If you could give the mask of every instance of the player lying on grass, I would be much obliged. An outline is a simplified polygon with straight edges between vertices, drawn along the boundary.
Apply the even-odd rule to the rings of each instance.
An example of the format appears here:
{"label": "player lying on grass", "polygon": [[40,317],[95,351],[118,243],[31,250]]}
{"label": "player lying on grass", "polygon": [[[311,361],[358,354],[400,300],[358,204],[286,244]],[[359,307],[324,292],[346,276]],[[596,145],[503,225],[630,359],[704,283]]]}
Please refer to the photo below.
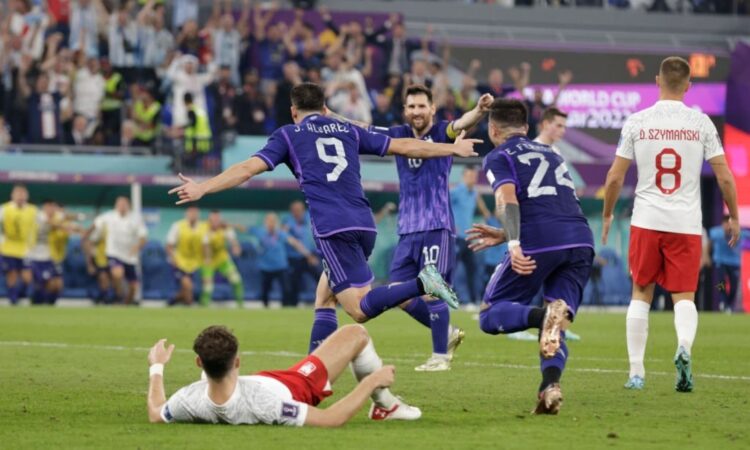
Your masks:
{"label": "player lying on grass", "polygon": [[[562,404],[560,381],[568,356],[564,332],[572,320],[582,300],[583,289],[588,280],[594,256],[593,235],[582,212],[563,158],[546,145],[530,141],[527,137],[527,111],[524,104],[516,100],[496,99],[492,104],[489,121],[489,136],[496,148],[484,158],[484,168],[495,195],[497,215],[504,226],[504,232],[492,227],[476,226],[470,231],[469,240],[479,244],[479,249],[508,240],[508,256],[499,264],[486,289],[480,313],[480,328],[487,334],[505,334],[533,328],[540,329],[540,345],[542,381],[539,390],[536,414],[557,414]],[[540,308],[529,305],[541,286],[547,306]]]}
{"label": "player lying on grass", "polygon": [[[368,416],[373,420],[415,420],[421,417],[421,411],[396,397],[387,389],[394,383],[395,367],[383,365],[365,328],[359,325],[347,325],[337,330],[311,354],[287,370],[264,371],[251,375],[240,375],[240,363],[237,338],[224,326],[212,326],[205,329],[195,339],[193,348],[197,355],[196,364],[204,370],[205,378],[182,388],[166,400],[162,369],[170,360],[175,345],[166,346],[166,339],[159,340],[149,352],[150,376],[148,396],[148,416],[151,423],[169,423],[173,422],[243,424],[337,427],[346,423],[360,410],[369,397],[373,400]],[[321,401],[332,394],[331,386],[349,365],[359,384],[347,395],[326,409],[316,408]]]}

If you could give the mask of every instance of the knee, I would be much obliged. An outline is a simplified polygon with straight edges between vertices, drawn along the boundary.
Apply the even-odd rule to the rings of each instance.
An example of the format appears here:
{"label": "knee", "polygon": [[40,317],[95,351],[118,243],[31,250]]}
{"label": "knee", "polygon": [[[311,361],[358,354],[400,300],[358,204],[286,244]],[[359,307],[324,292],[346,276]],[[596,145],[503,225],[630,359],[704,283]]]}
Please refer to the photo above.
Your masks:
{"label": "knee", "polygon": [[340,332],[346,333],[348,340],[356,342],[365,346],[370,339],[369,333],[365,327],[359,324],[351,324],[341,327]]}
{"label": "knee", "polygon": [[499,327],[494,324],[491,319],[490,315],[487,310],[480,313],[479,320],[479,327],[484,333],[494,335],[501,334],[502,332]]}
{"label": "knee", "polygon": [[370,318],[362,312],[358,307],[355,311],[350,312],[350,316],[357,324],[361,324],[367,322]]}

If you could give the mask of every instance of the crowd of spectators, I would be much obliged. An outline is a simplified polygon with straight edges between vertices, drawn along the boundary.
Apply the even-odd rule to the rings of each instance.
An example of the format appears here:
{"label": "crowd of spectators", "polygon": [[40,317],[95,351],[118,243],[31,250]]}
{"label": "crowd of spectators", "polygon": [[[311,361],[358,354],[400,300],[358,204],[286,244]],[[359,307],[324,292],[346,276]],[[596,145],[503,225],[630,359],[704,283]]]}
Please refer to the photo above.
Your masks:
{"label": "crowd of spectators", "polygon": [[[346,117],[386,127],[401,121],[401,91],[406,84],[421,83],[433,88],[439,118],[451,120],[474,106],[482,92],[502,96],[528,85],[530,66],[526,64],[506,70],[511,83],[506,83],[502,69],[489,67],[487,80],[477,79],[481,64],[475,60],[457,80],[449,81],[450,46],[434,41],[431,29],[418,39],[410,38],[398,14],[376,16],[332,14],[324,8],[281,10],[277,3],[255,3],[245,0],[236,8],[232,1],[214,1],[211,14],[201,18],[196,0],[174,1],[168,10],[163,1],[67,0],[11,0],[0,16],[0,143],[136,146],[147,147],[156,152],[202,156],[216,153],[234,135],[267,135],[280,125],[291,123],[289,93],[293,85],[307,80],[325,85],[330,108]],[[532,112],[544,108],[541,95],[529,102]],[[569,72],[560,75],[561,85],[571,81]],[[185,161],[206,165],[190,156]]]}

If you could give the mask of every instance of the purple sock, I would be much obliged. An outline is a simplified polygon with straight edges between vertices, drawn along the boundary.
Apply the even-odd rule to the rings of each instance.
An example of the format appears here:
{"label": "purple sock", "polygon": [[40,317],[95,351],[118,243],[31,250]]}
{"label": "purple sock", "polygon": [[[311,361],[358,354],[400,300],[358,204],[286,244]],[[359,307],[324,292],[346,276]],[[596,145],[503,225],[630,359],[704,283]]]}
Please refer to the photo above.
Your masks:
{"label": "purple sock", "polygon": [[398,284],[378,287],[371,290],[360,302],[360,309],[370,319],[376,317],[387,310],[397,306],[407,300],[424,295],[419,280],[415,279],[410,281]]}
{"label": "purple sock", "polygon": [[430,309],[429,311],[427,304],[423,299],[419,298],[412,299],[404,310],[407,313],[417,321],[427,327],[431,329]]}
{"label": "purple sock", "polygon": [[[544,378],[550,378],[550,371],[556,379],[551,379],[543,380],[540,387],[540,391],[544,389],[549,384],[553,382],[558,382],[561,375],[564,370],[568,356],[569,356],[564,334],[563,332],[562,337],[562,341],[560,347],[554,357],[549,359],[540,358],[540,369]],[[558,369],[556,370],[548,370],[550,369]]]}
{"label": "purple sock", "polygon": [[496,335],[516,332],[525,330],[529,328],[528,319],[529,313],[534,307],[513,302],[497,302],[480,313],[480,328],[486,333]]}
{"label": "purple sock", "polygon": [[316,309],[314,315],[314,321],[311,332],[309,350],[309,354],[313,352],[325,339],[336,331],[338,327],[337,317],[335,308],[322,308],[320,309]]}
{"label": "purple sock", "polygon": [[17,303],[19,299],[19,291],[18,282],[16,285],[7,287],[7,294],[11,304],[17,304]]}
{"label": "purple sock", "polygon": [[430,313],[433,348],[433,353],[443,354],[447,354],[448,341],[450,317],[450,313],[447,304],[443,301],[438,301],[436,302],[430,302],[428,306]]}

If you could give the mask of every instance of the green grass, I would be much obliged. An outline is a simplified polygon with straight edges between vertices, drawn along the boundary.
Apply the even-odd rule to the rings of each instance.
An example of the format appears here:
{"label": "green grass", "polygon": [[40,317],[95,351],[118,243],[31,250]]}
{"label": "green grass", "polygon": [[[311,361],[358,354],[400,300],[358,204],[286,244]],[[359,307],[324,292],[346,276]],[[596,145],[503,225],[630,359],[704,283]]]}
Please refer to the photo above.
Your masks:
{"label": "green grass", "polygon": [[[624,391],[627,365],[623,314],[580,313],[574,328],[584,339],[570,344],[571,359],[563,379],[564,405],[559,417],[531,417],[539,378],[536,344],[483,335],[467,313],[455,313],[453,322],[467,329],[467,339],[458,354],[452,371],[445,373],[416,373],[412,369],[429,355],[429,332],[402,313],[393,311],[367,325],[384,360],[398,366],[395,391],[423,409],[423,419],[413,423],[376,423],[368,421],[364,411],[345,427],[334,430],[196,425],[148,425],[144,403],[148,383],[146,351],[158,338],[166,337],[179,348],[165,372],[168,394],[199,377],[190,348],[192,339],[202,327],[220,322],[233,328],[241,341],[243,372],[288,367],[306,350],[312,315],[310,310],[274,311],[91,308],[81,309],[1,308],[0,317],[0,448],[140,448],[246,448],[301,449],[320,448],[443,449],[466,448],[749,448],[750,353],[747,343],[750,317],[702,314],[697,341],[693,350],[696,391],[691,394],[675,394],[672,359],[675,343],[671,314],[652,314],[647,355],[648,382],[644,392]],[[346,373],[336,386],[336,398],[354,385]]]}

